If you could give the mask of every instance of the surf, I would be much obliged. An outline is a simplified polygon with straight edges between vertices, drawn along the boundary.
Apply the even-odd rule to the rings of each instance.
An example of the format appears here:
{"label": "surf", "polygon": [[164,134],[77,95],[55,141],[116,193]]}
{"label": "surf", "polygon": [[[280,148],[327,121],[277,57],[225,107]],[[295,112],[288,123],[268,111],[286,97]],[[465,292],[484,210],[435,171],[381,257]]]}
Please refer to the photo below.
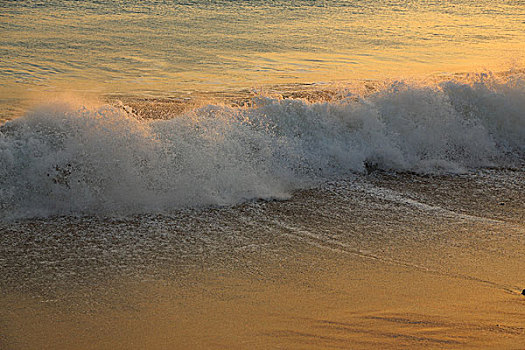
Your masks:
{"label": "surf", "polygon": [[522,161],[525,149],[525,82],[520,74],[497,78],[489,74],[479,74],[470,82],[450,80],[424,85],[399,81],[365,94],[341,92],[338,98],[326,101],[258,96],[245,106],[211,104],[189,110],[171,119],[142,118],[126,106],[105,105],[88,107],[61,101],[40,106],[0,126],[0,209],[4,218],[37,217],[55,215],[108,215],[163,212],[178,208],[233,205],[255,199],[287,199],[295,190],[318,186],[329,179],[343,178],[350,173],[364,174],[374,169],[425,174],[465,173],[483,167],[511,166]]}

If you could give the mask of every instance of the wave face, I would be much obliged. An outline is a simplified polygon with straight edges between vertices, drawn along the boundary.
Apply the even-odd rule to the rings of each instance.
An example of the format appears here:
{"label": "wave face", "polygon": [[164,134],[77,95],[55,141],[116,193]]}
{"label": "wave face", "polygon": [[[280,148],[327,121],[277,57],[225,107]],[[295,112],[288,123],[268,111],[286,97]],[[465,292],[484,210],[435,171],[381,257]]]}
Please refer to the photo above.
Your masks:
{"label": "wave face", "polygon": [[319,184],[324,180],[372,168],[433,174],[466,172],[474,168],[503,165],[522,160],[525,153],[525,82],[518,78],[509,78],[502,83],[483,75],[473,83],[445,82],[433,87],[424,87],[398,82],[365,97],[350,95],[336,101],[311,103],[304,100],[257,98],[251,107],[205,106],[169,120],[142,119],[116,107],[80,108],[58,103],[41,107],[0,127],[0,215],[5,218],[14,218],[57,215],[119,215],[162,212],[170,209],[214,205],[231,205],[255,198],[288,198],[293,190]]}

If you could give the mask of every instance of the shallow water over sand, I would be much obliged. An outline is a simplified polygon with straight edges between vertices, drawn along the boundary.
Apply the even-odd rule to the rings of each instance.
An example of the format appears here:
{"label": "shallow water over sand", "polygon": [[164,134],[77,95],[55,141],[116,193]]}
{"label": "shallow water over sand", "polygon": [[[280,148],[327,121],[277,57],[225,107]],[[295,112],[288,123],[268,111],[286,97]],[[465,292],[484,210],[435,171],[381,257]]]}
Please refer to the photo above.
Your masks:
{"label": "shallow water over sand", "polygon": [[522,346],[525,333],[525,300],[520,293],[523,286],[524,241],[523,170],[486,170],[463,176],[426,176],[377,172],[328,183],[318,189],[296,192],[291,200],[247,203],[237,207],[178,211],[170,215],[123,218],[55,218],[2,224],[2,308],[3,342],[10,348],[152,348],[329,348],[409,347],[414,348],[485,348]]}

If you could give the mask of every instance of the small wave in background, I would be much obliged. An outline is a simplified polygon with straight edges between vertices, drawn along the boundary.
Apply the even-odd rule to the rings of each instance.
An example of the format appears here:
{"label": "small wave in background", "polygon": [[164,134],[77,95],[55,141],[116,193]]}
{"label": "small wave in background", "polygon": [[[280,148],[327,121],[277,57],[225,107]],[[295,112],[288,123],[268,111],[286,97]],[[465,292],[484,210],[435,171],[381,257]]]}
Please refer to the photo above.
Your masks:
{"label": "small wave in background", "polygon": [[44,105],[0,126],[0,205],[4,218],[13,218],[63,215],[156,213],[178,208],[236,204],[253,199],[288,198],[294,190],[318,185],[327,179],[340,178],[351,172],[364,173],[374,169],[432,174],[461,173],[488,166],[512,166],[523,159],[525,148],[525,81],[519,74],[496,78],[489,74],[480,74],[470,83],[449,80],[433,86],[396,82],[369,94],[346,94],[335,100],[318,102],[257,96],[249,106],[208,105],[188,111],[169,120],[143,119],[125,106],[80,107],[63,101]]}

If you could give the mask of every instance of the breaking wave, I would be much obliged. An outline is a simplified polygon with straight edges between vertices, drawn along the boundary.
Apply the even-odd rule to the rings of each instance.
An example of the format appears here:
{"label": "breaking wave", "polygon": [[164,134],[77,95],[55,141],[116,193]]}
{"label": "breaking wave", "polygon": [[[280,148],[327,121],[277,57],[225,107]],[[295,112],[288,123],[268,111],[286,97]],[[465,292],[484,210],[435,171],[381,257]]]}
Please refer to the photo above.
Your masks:
{"label": "breaking wave", "polygon": [[78,108],[61,102],[40,107],[0,127],[0,216],[5,218],[59,215],[155,213],[176,208],[216,205],[230,205],[257,198],[288,198],[293,190],[316,185],[329,178],[342,177],[351,172],[365,172],[372,168],[433,174],[466,172],[479,167],[496,166],[522,159],[525,152],[525,81],[518,77],[497,81],[489,75],[482,75],[472,83],[448,81],[432,87],[398,82],[366,96],[350,95],[331,102],[309,102],[299,99],[255,98],[251,107],[235,107],[211,105],[196,109],[169,120],[143,119],[116,107]]}

